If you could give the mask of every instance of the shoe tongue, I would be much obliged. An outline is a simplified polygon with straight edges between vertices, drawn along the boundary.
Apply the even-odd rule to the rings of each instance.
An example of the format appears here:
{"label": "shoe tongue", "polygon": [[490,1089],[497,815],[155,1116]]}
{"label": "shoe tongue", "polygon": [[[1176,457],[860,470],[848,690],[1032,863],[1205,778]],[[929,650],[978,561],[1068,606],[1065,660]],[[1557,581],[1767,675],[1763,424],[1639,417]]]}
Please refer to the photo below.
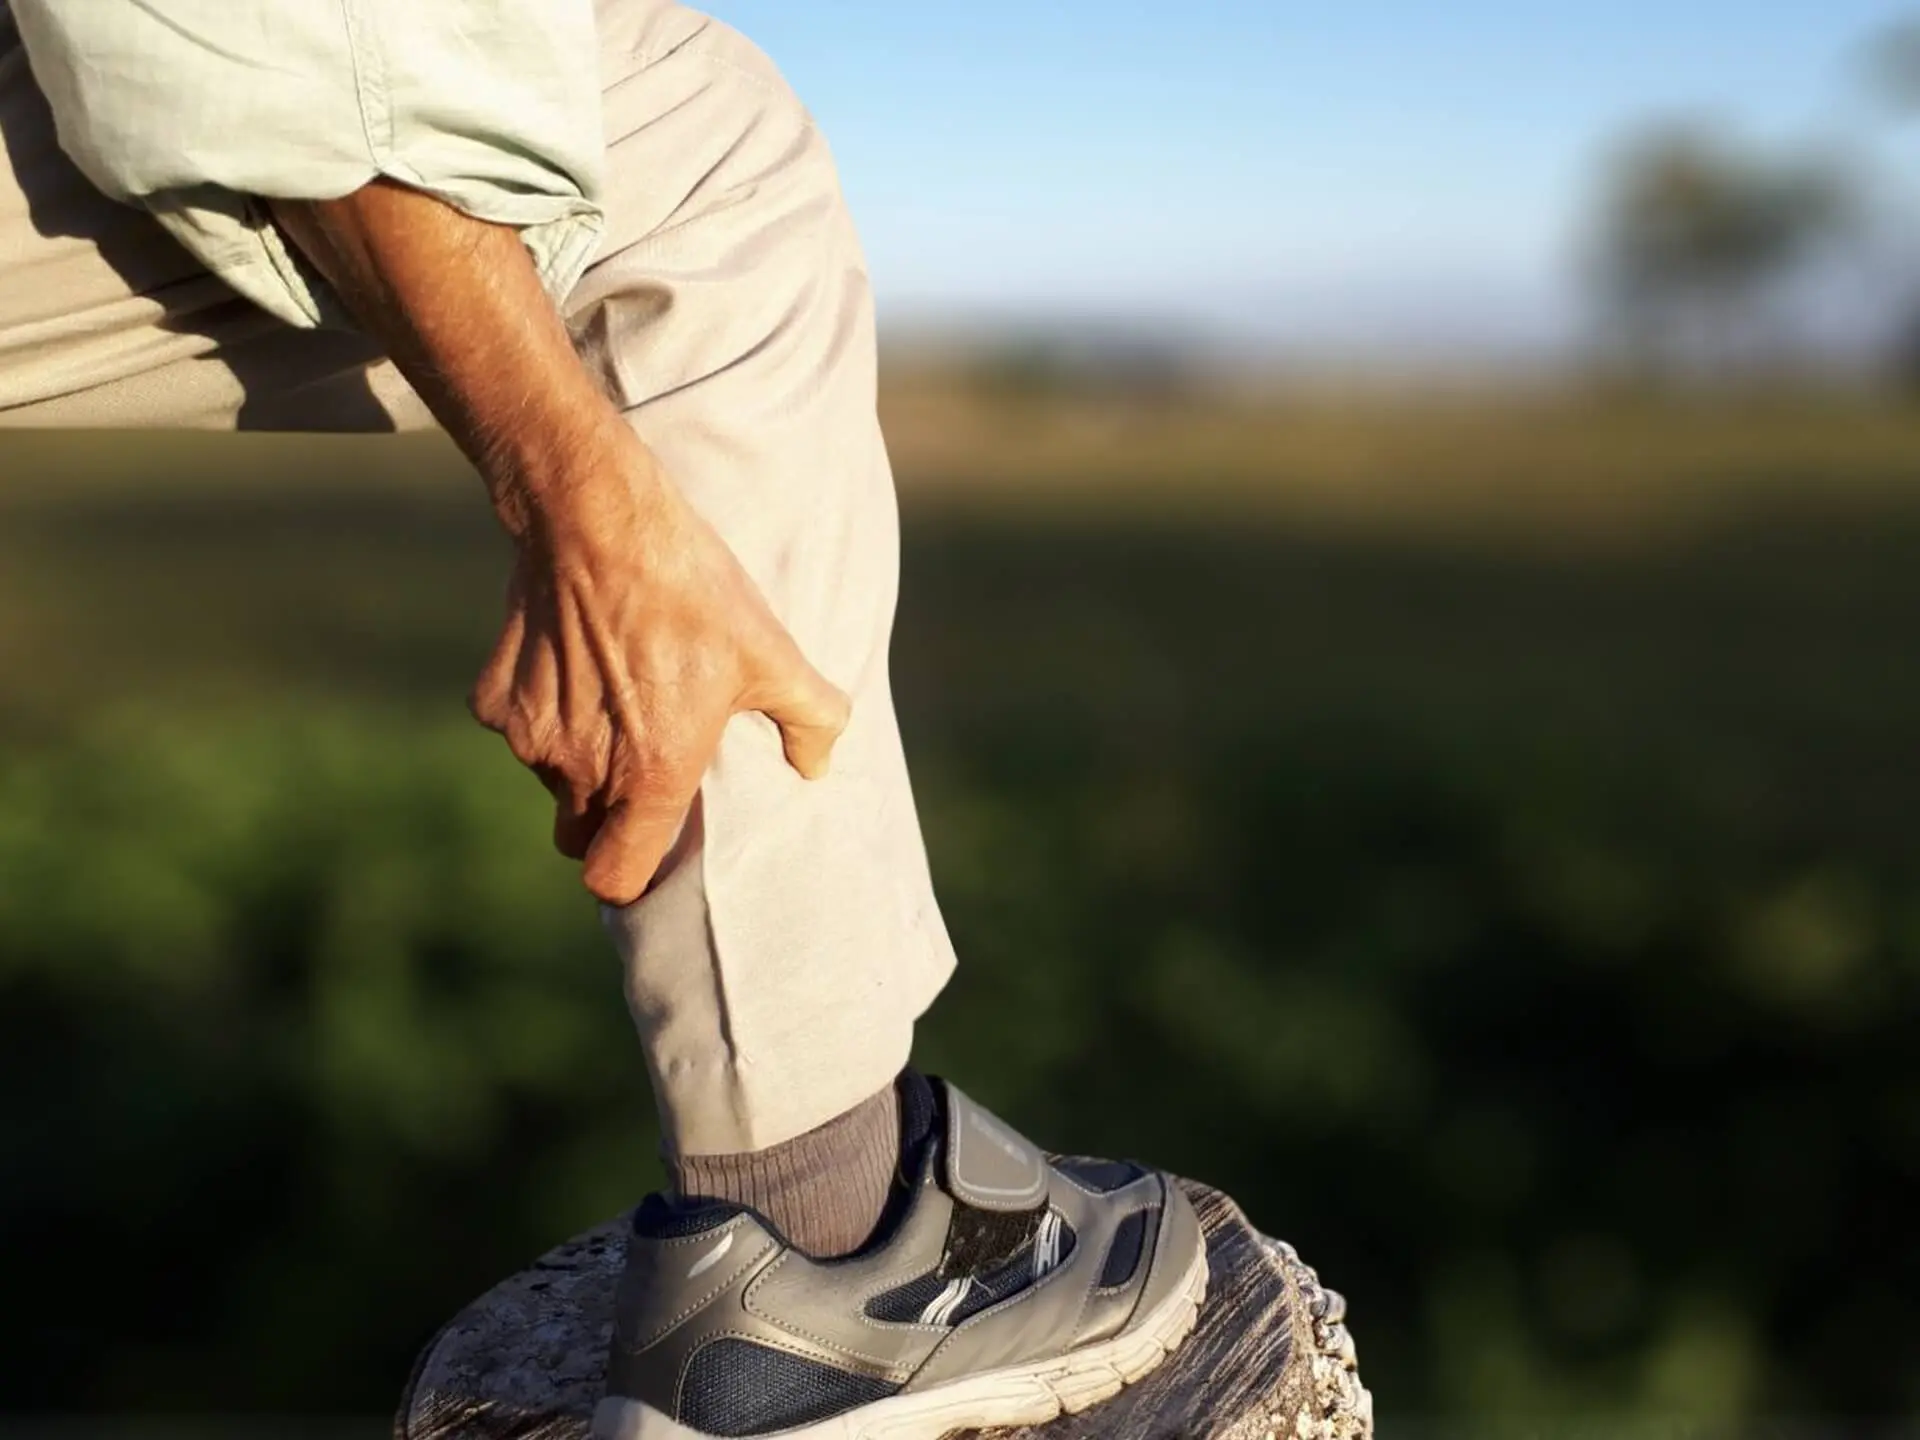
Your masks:
{"label": "shoe tongue", "polygon": [[939,1108],[934,1083],[921,1073],[909,1067],[902,1071],[896,1082],[896,1092],[900,1114],[901,1136],[901,1154],[905,1168],[910,1175],[917,1176],[921,1168],[919,1162],[926,1147],[939,1127]]}
{"label": "shoe tongue", "polygon": [[1030,1212],[1044,1204],[1048,1194],[1047,1166],[1040,1151],[992,1114],[976,1104],[950,1082],[941,1081],[946,1091],[945,1176],[949,1192],[969,1206],[992,1212]]}

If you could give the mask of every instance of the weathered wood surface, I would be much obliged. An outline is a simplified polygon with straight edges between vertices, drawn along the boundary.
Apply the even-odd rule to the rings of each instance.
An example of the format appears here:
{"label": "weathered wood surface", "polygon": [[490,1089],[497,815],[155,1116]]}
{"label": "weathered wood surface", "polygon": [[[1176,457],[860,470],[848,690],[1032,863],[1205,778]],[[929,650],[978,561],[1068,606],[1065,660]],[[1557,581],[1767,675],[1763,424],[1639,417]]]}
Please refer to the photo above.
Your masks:
{"label": "weathered wood surface", "polygon": [[[1371,1402],[1358,1377],[1343,1303],[1288,1246],[1258,1234],[1231,1200],[1211,1189],[1188,1184],[1208,1237],[1211,1279],[1196,1332],[1161,1368],[1102,1405],[1031,1429],[999,1432],[996,1440],[1359,1440],[1372,1436]],[[564,1245],[478,1300],[446,1326],[420,1357],[396,1418],[396,1440],[583,1440],[601,1392],[614,1289],[623,1260],[626,1224],[608,1224]]]}

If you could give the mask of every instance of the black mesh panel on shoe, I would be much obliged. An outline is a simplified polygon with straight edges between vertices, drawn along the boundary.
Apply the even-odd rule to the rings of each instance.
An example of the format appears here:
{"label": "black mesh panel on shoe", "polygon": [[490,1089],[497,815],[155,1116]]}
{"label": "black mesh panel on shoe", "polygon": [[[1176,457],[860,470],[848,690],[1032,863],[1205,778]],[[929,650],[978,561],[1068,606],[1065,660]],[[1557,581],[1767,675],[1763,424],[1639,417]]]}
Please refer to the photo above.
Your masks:
{"label": "black mesh panel on shoe", "polygon": [[950,1281],[936,1272],[930,1272],[916,1279],[870,1299],[864,1308],[870,1318],[884,1322],[916,1323],[931,1302],[948,1288]]}
{"label": "black mesh panel on shoe", "polygon": [[1099,1193],[1111,1193],[1140,1178],[1148,1172],[1142,1167],[1130,1162],[1105,1160],[1090,1157],[1068,1156],[1053,1160],[1054,1166],[1069,1176],[1084,1188]]}
{"label": "black mesh panel on shoe", "polygon": [[727,1337],[708,1342],[695,1353],[682,1380],[677,1419],[685,1425],[715,1436],[744,1437],[809,1424],[898,1393],[898,1385],[845,1371],[742,1339]]}
{"label": "black mesh panel on shoe", "polygon": [[1160,1212],[1155,1208],[1134,1213],[1121,1222],[1104,1263],[1099,1283],[1101,1288],[1113,1288],[1127,1284],[1133,1277],[1143,1257],[1156,1239]]}
{"label": "black mesh panel on shoe", "polygon": [[[1033,1278],[1033,1245],[1030,1240],[1017,1254],[971,1276],[972,1286],[944,1323],[955,1325],[1025,1288]],[[929,1305],[951,1286],[953,1280],[942,1271],[934,1271],[873,1298],[865,1305],[865,1313],[872,1319],[896,1323],[918,1323]],[[1061,1221],[1056,1265],[1065,1262],[1072,1253],[1076,1238],[1071,1226]]]}
{"label": "black mesh panel on shoe", "polygon": [[[950,1323],[956,1325],[1025,1289],[1033,1280],[1033,1253],[1030,1245],[1026,1250],[993,1270],[975,1277],[974,1285],[950,1316]],[[1073,1252],[1077,1237],[1072,1227],[1062,1222],[1058,1244],[1058,1263],[1064,1263]]]}
{"label": "black mesh panel on shoe", "polygon": [[1012,1212],[986,1211],[955,1201],[939,1272],[949,1278],[978,1273],[1000,1266],[1012,1256],[1028,1251],[1046,1211],[1045,1204],[1030,1211]]}

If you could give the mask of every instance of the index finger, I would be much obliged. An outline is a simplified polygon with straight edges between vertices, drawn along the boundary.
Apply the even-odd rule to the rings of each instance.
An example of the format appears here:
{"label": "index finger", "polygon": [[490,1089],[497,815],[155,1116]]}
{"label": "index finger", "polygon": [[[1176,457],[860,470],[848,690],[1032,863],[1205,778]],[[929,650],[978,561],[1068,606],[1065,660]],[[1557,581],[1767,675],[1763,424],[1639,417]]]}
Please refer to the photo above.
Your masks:
{"label": "index finger", "polygon": [[697,773],[689,784],[675,785],[664,794],[654,785],[642,784],[641,793],[609,798],[596,834],[586,849],[583,878],[588,889],[601,901],[612,906],[629,906],[644,895],[678,837],[698,791],[699,777]]}
{"label": "index finger", "polygon": [[623,801],[609,808],[594,840],[588,847],[582,877],[588,889],[603,903],[617,907],[631,905],[646,893],[685,821],[686,809],[671,817]]}

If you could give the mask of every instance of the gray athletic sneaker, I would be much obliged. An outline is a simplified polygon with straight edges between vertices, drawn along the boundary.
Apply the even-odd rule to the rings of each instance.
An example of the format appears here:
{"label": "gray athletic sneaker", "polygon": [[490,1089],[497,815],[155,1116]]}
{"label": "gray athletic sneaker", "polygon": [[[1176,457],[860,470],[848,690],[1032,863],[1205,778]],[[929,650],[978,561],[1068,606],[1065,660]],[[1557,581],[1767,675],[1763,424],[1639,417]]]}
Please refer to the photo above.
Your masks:
{"label": "gray athletic sneaker", "polygon": [[1183,1341],[1195,1323],[1207,1280],[1204,1242],[1192,1206],[1170,1178],[1129,1163],[1049,1157],[950,1085],[910,1074],[902,1080],[905,1184],[879,1238],[854,1257],[821,1262],[796,1251],[752,1211],[720,1204],[677,1205],[653,1196],[638,1210],[618,1299],[606,1394],[593,1419],[595,1440],[662,1440],[779,1435],[805,1440],[936,1440],[952,1431],[1040,1423],[1103,1401],[1151,1370]]}

